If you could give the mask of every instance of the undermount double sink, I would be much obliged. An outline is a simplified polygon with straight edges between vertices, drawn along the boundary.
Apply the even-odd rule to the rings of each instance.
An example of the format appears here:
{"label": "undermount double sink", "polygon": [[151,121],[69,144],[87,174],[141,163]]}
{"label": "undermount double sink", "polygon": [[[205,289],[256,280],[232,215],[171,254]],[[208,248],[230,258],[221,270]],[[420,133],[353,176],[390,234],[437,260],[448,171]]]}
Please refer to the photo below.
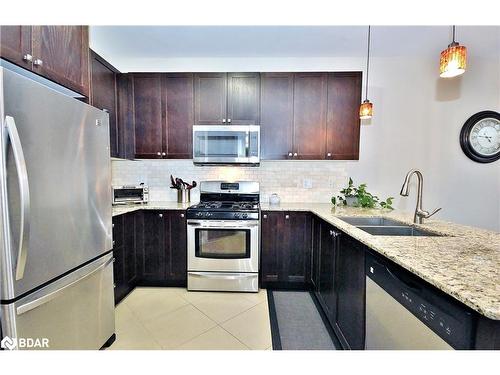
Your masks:
{"label": "undermount double sink", "polygon": [[382,217],[338,217],[338,219],[342,220],[372,235],[389,236],[442,236],[442,235],[432,232],[416,228],[416,227],[400,222]]}

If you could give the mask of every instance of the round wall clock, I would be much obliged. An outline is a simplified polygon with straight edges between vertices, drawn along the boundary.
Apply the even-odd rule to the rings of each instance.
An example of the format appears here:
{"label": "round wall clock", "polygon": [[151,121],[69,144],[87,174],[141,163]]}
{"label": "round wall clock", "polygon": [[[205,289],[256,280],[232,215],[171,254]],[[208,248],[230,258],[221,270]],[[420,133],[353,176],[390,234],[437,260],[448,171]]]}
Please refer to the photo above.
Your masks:
{"label": "round wall clock", "polygon": [[475,114],[468,119],[463,126],[460,135],[460,144],[463,151],[469,158],[477,162],[484,163],[489,163],[500,159],[500,113],[493,111],[483,111]]}

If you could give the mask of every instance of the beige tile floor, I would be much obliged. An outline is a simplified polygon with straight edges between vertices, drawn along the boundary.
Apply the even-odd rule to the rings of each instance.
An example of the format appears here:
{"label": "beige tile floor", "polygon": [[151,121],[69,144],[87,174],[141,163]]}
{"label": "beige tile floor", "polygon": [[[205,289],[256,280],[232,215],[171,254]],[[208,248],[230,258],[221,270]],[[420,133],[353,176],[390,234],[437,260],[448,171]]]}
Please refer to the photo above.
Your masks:
{"label": "beige tile floor", "polygon": [[117,340],[109,349],[168,349],[191,350],[260,350],[271,349],[271,337],[266,290],[254,293],[190,292],[183,288],[137,288],[117,306],[115,311]]}

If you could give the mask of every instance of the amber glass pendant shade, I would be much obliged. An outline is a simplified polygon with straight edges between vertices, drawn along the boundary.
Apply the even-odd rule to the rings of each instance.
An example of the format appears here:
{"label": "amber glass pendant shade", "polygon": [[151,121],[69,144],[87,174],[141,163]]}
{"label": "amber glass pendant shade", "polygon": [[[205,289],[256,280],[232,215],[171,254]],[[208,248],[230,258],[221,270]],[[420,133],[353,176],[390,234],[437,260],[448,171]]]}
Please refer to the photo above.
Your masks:
{"label": "amber glass pendant shade", "polygon": [[360,115],[360,119],[369,119],[372,117],[373,113],[373,104],[368,100],[364,100],[360,107],[359,114]]}
{"label": "amber glass pendant shade", "polygon": [[440,77],[445,78],[449,78],[457,76],[462,74],[465,72],[467,63],[467,50],[465,46],[461,46],[456,42],[451,43],[447,49],[441,52],[440,59]]}

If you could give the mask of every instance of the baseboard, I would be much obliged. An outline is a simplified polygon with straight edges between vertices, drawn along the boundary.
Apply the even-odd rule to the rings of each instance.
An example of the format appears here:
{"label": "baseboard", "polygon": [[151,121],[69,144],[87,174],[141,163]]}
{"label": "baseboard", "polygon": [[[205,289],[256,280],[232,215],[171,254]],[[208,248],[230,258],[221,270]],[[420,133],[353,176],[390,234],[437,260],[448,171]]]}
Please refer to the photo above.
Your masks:
{"label": "baseboard", "polygon": [[296,291],[311,291],[313,286],[309,283],[301,282],[302,283],[282,282],[261,282],[261,283],[260,287],[264,289],[280,290],[287,291],[285,290]]}
{"label": "baseboard", "polygon": [[187,281],[185,280],[182,281],[178,280],[167,280],[169,281],[161,280],[153,280],[155,281],[149,280],[139,280],[135,282],[135,287],[187,287]]}

